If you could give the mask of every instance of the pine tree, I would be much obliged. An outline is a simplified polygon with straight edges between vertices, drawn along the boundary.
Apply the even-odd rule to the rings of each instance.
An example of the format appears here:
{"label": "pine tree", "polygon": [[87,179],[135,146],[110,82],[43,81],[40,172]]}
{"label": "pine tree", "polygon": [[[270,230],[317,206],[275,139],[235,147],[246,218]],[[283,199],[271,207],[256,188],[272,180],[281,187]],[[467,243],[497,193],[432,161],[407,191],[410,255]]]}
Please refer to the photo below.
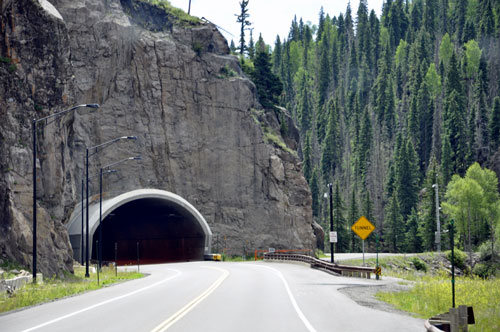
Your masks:
{"label": "pine tree", "polygon": [[405,237],[405,252],[415,253],[422,251],[422,241],[420,238],[418,231],[419,220],[419,216],[416,209],[412,209],[411,213],[408,218],[407,223],[407,227]]}
{"label": "pine tree", "polygon": [[313,216],[317,217],[318,215],[319,217],[319,201],[320,197],[318,181],[318,172],[317,168],[314,168],[311,179],[310,183],[310,187],[312,196],[312,208]]}
{"label": "pine tree", "polygon": [[451,179],[452,174],[453,176],[453,163],[452,159],[453,157],[453,153],[449,138],[449,137],[446,133],[443,137],[442,147],[441,160],[441,168],[443,179],[443,183],[446,185]]}
{"label": "pine tree", "polygon": [[430,251],[434,249],[435,243],[435,237],[434,235],[437,228],[436,223],[435,189],[433,186],[439,178],[438,175],[438,166],[436,162],[432,161],[428,173],[424,182],[424,186],[425,190],[422,199],[422,216],[419,220],[418,235],[422,243],[421,248],[426,251]]}
{"label": "pine tree", "polygon": [[254,60],[255,56],[255,47],[253,37],[253,28],[252,28],[248,30],[250,30],[250,37],[248,45],[246,48],[247,49],[248,57],[252,60]]}
{"label": "pine tree", "polygon": [[247,20],[250,16],[250,14],[248,14],[248,6],[249,0],[243,0],[239,3],[241,11],[239,15],[234,14],[237,16],[237,23],[241,23],[240,34],[240,44],[239,51],[240,49],[240,54],[243,55],[246,48],[245,44],[245,33],[246,27],[251,26],[251,21]]}
{"label": "pine tree", "polygon": [[281,42],[280,37],[281,36],[277,35],[273,52],[272,61],[272,69],[274,74],[279,76],[280,72],[280,68],[282,64],[282,46]]}
{"label": "pine tree", "polygon": [[[353,186],[350,205],[348,215],[349,213],[349,222],[348,226],[352,225],[353,224],[359,219],[358,210],[356,199],[356,192],[354,186]],[[359,245],[356,244],[354,232],[351,232],[351,252],[355,252],[359,249]]]}
{"label": "pine tree", "polygon": [[396,153],[395,182],[395,190],[398,200],[397,204],[400,208],[400,214],[405,220],[411,212],[411,209],[416,206],[418,199],[417,193],[418,189],[417,185],[418,181],[418,175],[416,171],[417,159],[415,151],[412,143],[409,139],[402,143],[400,149]]}
{"label": "pine tree", "polygon": [[236,47],[233,40],[231,40],[230,45],[230,49],[231,53],[235,53],[236,51]]}
{"label": "pine tree", "polygon": [[260,34],[257,46],[257,51],[254,63],[254,70],[252,74],[252,79],[256,86],[259,99],[259,101],[264,108],[271,110],[278,101],[278,97],[281,93],[283,89],[283,85],[277,76],[272,71],[268,52],[261,35]]}
{"label": "pine tree", "polygon": [[339,181],[336,182],[336,187],[333,199],[334,213],[334,224],[337,230],[338,241],[336,246],[337,252],[347,252],[349,247],[348,231],[346,227],[346,221],[344,217],[344,212],[345,208],[341,193],[340,194]]}
{"label": "pine tree", "polygon": [[331,75],[330,72],[330,68],[329,51],[330,47],[329,43],[329,39],[326,34],[321,40],[320,59],[319,79],[318,86],[318,109],[321,109],[327,98],[329,84]]}
{"label": "pine tree", "polygon": [[339,112],[335,105],[334,101],[331,99],[329,102],[327,107],[329,116],[326,135],[323,144],[323,152],[321,160],[321,167],[324,181],[327,182],[335,175],[335,169],[337,166],[338,162],[341,158],[341,139],[338,120],[339,116]]}
{"label": "pine tree", "polygon": [[492,151],[496,151],[500,145],[500,97],[496,96],[494,100],[493,105],[492,112],[489,125],[489,137]]}
{"label": "pine tree", "polygon": [[385,210],[384,229],[383,239],[385,244],[391,252],[396,253],[402,249],[404,237],[404,228],[403,219],[400,213],[400,209],[397,197],[395,195],[390,198]]}
{"label": "pine tree", "polygon": [[310,184],[312,168],[311,151],[311,134],[309,130],[306,135],[305,143],[304,147],[303,156],[303,172],[306,179]]}

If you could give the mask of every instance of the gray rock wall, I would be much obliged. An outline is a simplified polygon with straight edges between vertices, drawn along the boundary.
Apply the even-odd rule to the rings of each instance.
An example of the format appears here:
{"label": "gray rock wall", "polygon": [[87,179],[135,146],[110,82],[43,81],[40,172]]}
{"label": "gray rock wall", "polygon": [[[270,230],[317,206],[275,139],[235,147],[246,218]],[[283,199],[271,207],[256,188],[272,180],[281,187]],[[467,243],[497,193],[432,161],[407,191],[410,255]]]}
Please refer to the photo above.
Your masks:
{"label": "gray rock wall", "polygon": [[[35,0],[2,0],[2,57],[16,58],[17,70],[11,73],[6,65],[1,65],[0,116],[2,128],[0,190],[0,228],[8,237],[0,237],[0,255],[11,257],[28,265],[31,259],[31,166],[30,119],[76,104],[97,102],[102,105],[98,113],[82,110],[61,119],[39,131],[39,193],[42,230],[39,252],[40,270],[49,274],[71,267],[69,242],[63,227],[80,196],[85,146],[92,146],[119,136],[137,135],[137,142],[119,142],[91,159],[91,174],[97,174],[98,167],[136,154],[142,155],[142,161],[122,164],[117,174],[110,175],[103,185],[108,197],[139,188],[155,188],[171,191],[189,200],[204,216],[219,239],[219,248],[225,247],[234,254],[259,248],[312,248],[315,243],[312,225],[311,196],[296,155],[268,143],[263,128],[279,137],[279,125],[274,115],[260,113],[253,83],[242,74],[236,57],[229,55],[226,41],[212,24],[187,25],[172,24],[168,16],[155,16],[155,25],[149,25],[143,15],[144,9],[132,0],[56,0],[52,3],[62,15],[64,22],[44,12]],[[39,42],[33,41],[34,30],[47,38]],[[7,20],[15,20],[19,29],[9,29]],[[31,20],[34,12],[41,20]]]}

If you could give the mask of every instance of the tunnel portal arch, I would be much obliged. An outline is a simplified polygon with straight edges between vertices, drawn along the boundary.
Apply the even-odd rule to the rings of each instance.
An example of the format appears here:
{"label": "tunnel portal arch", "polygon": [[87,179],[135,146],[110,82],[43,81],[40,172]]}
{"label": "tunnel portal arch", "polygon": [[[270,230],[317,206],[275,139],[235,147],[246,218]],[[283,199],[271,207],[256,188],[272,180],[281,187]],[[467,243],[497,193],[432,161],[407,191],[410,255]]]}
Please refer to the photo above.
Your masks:
{"label": "tunnel portal arch", "polygon": [[[139,255],[142,263],[154,263],[178,261],[201,260],[211,252],[211,245],[212,233],[208,224],[202,215],[195,207],[182,197],[171,192],[155,189],[140,189],[125,193],[102,202],[102,222],[103,232],[102,251],[103,261],[114,261],[116,243],[118,250],[117,260],[120,264],[136,262],[137,252],[137,243],[139,243]],[[76,207],[68,225],[68,229],[75,259],[80,260],[82,234],[81,229],[81,205]],[[99,202],[92,202],[89,208],[89,252],[92,259],[97,259],[96,241],[99,237]]]}

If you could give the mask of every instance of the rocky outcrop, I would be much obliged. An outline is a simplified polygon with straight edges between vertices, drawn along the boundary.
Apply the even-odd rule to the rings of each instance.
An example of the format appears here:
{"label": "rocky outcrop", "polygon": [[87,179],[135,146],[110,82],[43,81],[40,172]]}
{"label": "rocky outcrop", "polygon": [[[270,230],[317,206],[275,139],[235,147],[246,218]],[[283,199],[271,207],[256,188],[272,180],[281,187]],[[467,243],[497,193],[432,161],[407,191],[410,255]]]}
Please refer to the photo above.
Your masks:
{"label": "rocky outcrop", "polygon": [[[297,155],[283,143],[276,114],[260,111],[254,84],[243,75],[236,57],[230,55],[226,41],[212,24],[180,22],[168,15],[156,15],[149,22],[144,14],[158,11],[134,0],[51,0],[63,20],[45,11],[35,0],[0,0],[2,8],[1,56],[13,60],[16,70],[9,69],[10,64],[1,63],[0,110],[2,170],[0,177],[0,228],[5,237],[0,237],[0,253],[27,265],[31,263],[31,119],[79,103],[100,103],[99,111],[80,110],[38,130],[40,223],[39,252],[40,269],[49,275],[63,269],[71,269],[71,251],[63,225],[79,199],[85,146],[92,146],[122,135],[137,135],[137,143],[121,142],[92,158],[91,173],[95,174],[99,166],[136,154],[142,154],[142,162],[122,164],[117,175],[110,176],[105,186],[110,196],[141,188],[155,188],[171,191],[187,199],[202,213],[220,242],[231,253],[241,253],[256,248],[312,248],[315,244],[312,223],[311,196]],[[296,140],[288,137],[289,147]]]}

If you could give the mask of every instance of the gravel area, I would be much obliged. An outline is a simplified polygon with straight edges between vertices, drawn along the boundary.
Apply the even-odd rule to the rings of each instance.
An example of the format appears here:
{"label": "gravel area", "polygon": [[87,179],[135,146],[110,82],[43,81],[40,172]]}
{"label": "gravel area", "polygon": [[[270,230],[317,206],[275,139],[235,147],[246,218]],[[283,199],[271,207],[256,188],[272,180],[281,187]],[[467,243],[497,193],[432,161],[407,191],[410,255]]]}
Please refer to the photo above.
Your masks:
{"label": "gravel area", "polygon": [[403,314],[411,316],[411,313],[399,310],[387,303],[379,300],[374,295],[379,292],[395,292],[407,290],[413,286],[413,282],[401,279],[388,277],[383,277],[383,280],[379,281],[381,284],[376,285],[347,287],[339,289],[339,291],[353,300],[360,305],[375,309],[398,314]]}

